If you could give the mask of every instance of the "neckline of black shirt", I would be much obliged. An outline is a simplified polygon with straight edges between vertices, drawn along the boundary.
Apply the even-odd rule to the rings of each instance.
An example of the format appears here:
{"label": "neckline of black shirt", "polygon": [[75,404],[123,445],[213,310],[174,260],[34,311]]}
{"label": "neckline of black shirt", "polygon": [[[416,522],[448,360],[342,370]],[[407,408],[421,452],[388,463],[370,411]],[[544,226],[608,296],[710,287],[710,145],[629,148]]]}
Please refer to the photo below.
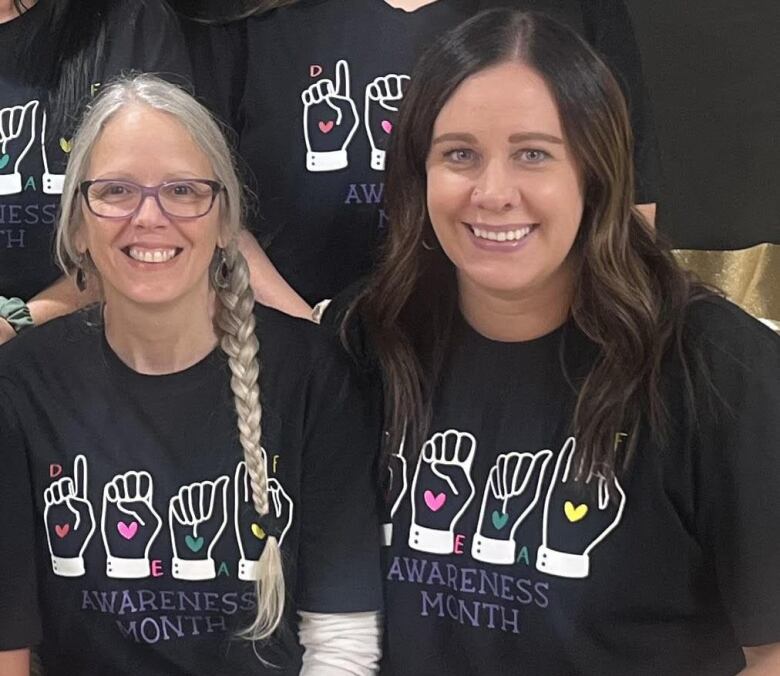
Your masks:
{"label": "neckline of black shirt", "polygon": [[[166,374],[143,374],[130,367],[119,357],[109,343],[105,333],[105,328],[102,318],[102,305],[94,305],[80,319],[89,331],[99,334],[99,351],[102,361],[112,378],[119,387],[141,393],[146,397],[157,399],[164,399],[174,394],[199,388],[212,377],[215,369],[223,369],[226,364],[226,357],[219,347],[215,348],[194,364],[182,370]],[[225,368],[225,380],[230,377]]]}

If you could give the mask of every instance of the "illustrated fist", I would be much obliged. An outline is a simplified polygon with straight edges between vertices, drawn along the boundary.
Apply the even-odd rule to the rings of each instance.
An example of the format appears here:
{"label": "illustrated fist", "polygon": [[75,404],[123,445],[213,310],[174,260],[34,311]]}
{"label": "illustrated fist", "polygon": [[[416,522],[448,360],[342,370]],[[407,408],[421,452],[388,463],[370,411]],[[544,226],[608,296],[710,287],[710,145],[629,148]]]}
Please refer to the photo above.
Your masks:
{"label": "illustrated fist", "polygon": [[475,491],[473,482],[470,474],[476,447],[476,440],[471,434],[454,430],[449,430],[443,433],[436,433],[423,445],[412,484],[412,520],[409,536],[409,546],[415,550],[439,554],[449,554],[454,552],[455,538],[455,527],[471,501]]}
{"label": "illustrated fist", "polygon": [[314,172],[334,171],[346,168],[348,164],[347,149],[359,125],[356,106],[350,96],[349,66],[345,60],[339,60],[336,65],[335,81],[328,79],[320,79],[301,93],[304,106],[303,122],[304,134],[307,150],[306,166],[309,171]]}
{"label": "illustrated fist", "polygon": [[105,485],[103,493],[103,510],[101,524],[102,535],[107,557],[107,576],[111,578],[144,578],[150,575],[151,569],[149,551],[161,528],[162,522],[153,505],[153,479],[147,471],[129,471],[115,477]]}
{"label": "illustrated fist", "polygon": [[34,142],[36,134],[36,115],[39,105],[39,101],[33,100],[22,106],[13,106],[0,109],[0,195],[18,194],[22,192],[22,179],[20,171],[20,166]]}
{"label": "illustrated fist", "polygon": [[515,533],[539,501],[546,469],[553,454],[550,450],[542,450],[535,454],[527,453],[512,453],[499,455],[495,464],[490,470],[483,497],[476,534],[472,544],[472,557],[477,560],[497,564],[510,565],[515,563],[516,549]]}
{"label": "illustrated fist", "polygon": [[393,129],[400,102],[403,98],[405,89],[410,79],[407,75],[388,74],[374,79],[366,88],[364,106],[364,122],[371,149],[370,165],[372,169],[382,172],[385,168],[385,159],[388,140]]}
{"label": "illustrated fist", "polygon": [[216,566],[213,557],[213,550],[226,526],[228,517],[227,490],[230,480],[228,476],[223,476],[214,481],[204,481],[183,486],[176,495],[170,499],[168,517],[173,553],[172,575],[175,579],[194,580],[212,579],[216,577]]}
{"label": "illustrated fist", "polygon": [[84,455],[79,455],[74,459],[73,478],[63,476],[44,490],[44,518],[53,571],[57,575],[65,577],[77,577],[85,575],[84,552],[92,537],[96,524],[92,506],[87,497],[88,473],[87,461]]}
{"label": "illustrated fist", "polygon": [[234,478],[235,496],[235,528],[240,554],[238,578],[247,581],[256,581],[259,576],[259,561],[269,536],[276,537],[280,547],[292,523],[293,513],[293,501],[275,478],[268,478],[269,513],[262,517],[258,515],[254,505],[246,463],[242,461],[238,464]]}
{"label": "illustrated fist", "polygon": [[571,437],[566,442],[558,457],[544,505],[542,543],[537,553],[536,568],[541,572],[568,578],[586,578],[590,573],[590,553],[617,527],[624,511],[626,496],[617,478],[609,481],[599,474],[592,474],[583,479],[577,479],[571,465],[576,445],[575,439]]}

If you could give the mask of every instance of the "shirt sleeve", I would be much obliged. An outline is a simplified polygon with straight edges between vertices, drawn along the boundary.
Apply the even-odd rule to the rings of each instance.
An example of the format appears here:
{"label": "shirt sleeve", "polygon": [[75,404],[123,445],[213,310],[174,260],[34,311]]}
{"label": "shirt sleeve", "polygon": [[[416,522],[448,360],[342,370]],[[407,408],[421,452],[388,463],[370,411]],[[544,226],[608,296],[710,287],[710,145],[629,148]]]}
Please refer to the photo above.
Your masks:
{"label": "shirt sleeve", "polygon": [[304,649],[300,676],[370,676],[377,673],[381,650],[382,620],[379,612],[331,614],[322,614],[302,612],[299,633],[300,642]]}
{"label": "shirt sleeve", "polygon": [[3,523],[3,535],[0,539],[0,651],[32,647],[41,640],[41,621],[38,613],[37,590],[34,560],[34,511],[31,485],[24,440],[16,414],[0,380],[0,457],[2,461],[0,476],[0,511]]}
{"label": "shirt sleeve", "polygon": [[581,3],[583,8],[583,20],[586,36],[591,44],[599,53],[617,78],[628,103],[634,139],[635,203],[640,204],[657,202],[659,193],[660,173],[659,151],[651,105],[644,78],[640,53],[628,10],[623,0],[589,0]]}
{"label": "shirt sleeve", "polygon": [[780,338],[751,318],[738,316],[736,310],[730,314],[736,319],[723,335],[713,333],[702,348],[708,370],[696,394],[699,422],[694,448],[699,466],[697,519],[702,544],[713,568],[723,604],[731,619],[737,639],[744,646],[761,645],[780,641],[780,479]]}
{"label": "shirt sleeve", "polygon": [[298,610],[320,613],[344,613],[376,610],[381,607],[381,592],[378,519],[376,509],[375,466],[380,438],[378,409],[372,397],[364,396],[365,389],[350,367],[346,357],[338,351],[334,340],[323,343],[333,350],[320,358],[310,380],[305,427],[301,495],[301,528],[298,562]]}

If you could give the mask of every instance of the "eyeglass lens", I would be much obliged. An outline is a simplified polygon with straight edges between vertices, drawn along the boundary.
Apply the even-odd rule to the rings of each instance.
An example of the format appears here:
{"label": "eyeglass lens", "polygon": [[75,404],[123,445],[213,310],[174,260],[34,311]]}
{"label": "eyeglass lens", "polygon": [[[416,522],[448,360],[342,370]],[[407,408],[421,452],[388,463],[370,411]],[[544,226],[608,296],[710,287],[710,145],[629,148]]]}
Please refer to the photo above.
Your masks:
{"label": "eyeglass lens", "polygon": [[[194,180],[181,180],[167,183],[159,187],[157,192],[162,209],[169,215],[184,218],[192,218],[204,215],[210,210],[214,197],[214,192],[210,183]],[[142,187],[133,183],[121,181],[96,181],[89,186],[87,194],[90,209],[98,216],[117,218],[130,215],[138,208],[143,196]]]}

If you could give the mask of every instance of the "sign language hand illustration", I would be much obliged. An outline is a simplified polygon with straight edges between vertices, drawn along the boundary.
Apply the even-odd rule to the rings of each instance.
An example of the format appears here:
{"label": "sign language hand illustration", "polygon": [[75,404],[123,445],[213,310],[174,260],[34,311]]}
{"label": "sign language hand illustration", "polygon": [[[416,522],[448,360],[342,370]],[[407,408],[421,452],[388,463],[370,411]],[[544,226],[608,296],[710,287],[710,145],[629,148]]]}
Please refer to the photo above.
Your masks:
{"label": "sign language hand illustration", "polygon": [[234,479],[235,508],[234,513],[236,535],[240,553],[238,578],[245,581],[256,581],[259,576],[259,560],[269,536],[276,537],[280,547],[292,523],[293,513],[293,502],[276,478],[268,478],[269,513],[261,518],[255,509],[246,464],[243,460],[237,466]]}
{"label": "sign language hand illustration", "polygon": [[228,505],[227,490],[230,480],[229,476],[221,476],[215,481],[204,481],[183,486],[169,501],[168,520],[170,530],[173,553],[172,573],[174,578],[185,580],[197,580],[214,579],[216,575],[216,567],[212,552],[226,526],[228,517]]}
{"label": "sign language hand illustration", "polygon": [[85,575],[84,553],[94,533],[96,524],[92,506],[87,497],[88,477],[87,461],[84,455],[78,455],[74,460],[73,478],[63,476],[44,490],[44,518],[53,571],[57,575],[65,577],[78,577]]}
{"label": "sign language hand illustration", "polygon": [[153,505],[153,479],[147,471],[129,471],[115,477],[104,486],[101,525],[102,536],[107,556],[106,575],[111,578],[145,578],[151,574],[150,549],[161,529],[162,522]]}
{"label": "sign language hand illustration", "polygon": [[[46,145],[47,114],[44,110],[43,117],[42,128],[40,136],[40,142],[44,172],[42,178],[42,182],[43,192],[47,194],[60,195],[63,191],[65,173],[60,173],[52,172],[50,168],[50,160]],[[65,153],[70,152],[70,143],[64,139],[60,139],[60,149]],[[66,162],[66,155],[59,159],[63,169]]]}
{"label": "sign language hand illustration", "polygon": [[312,172],[323,172],[339,170],[348,167],[348,154],[347,149],[359,125],[356,105],[350,97],[350,80],[348,63],[344,60],[339,60],[336,65],[335,81],[325,78],[314,83],[301,94],[304,106],[303,127],[307,151],[306,164],[308,170]]}
{"label": "sign language hand illustration", "polygon": [[438,554],[452,554],[455,548],[455,527],[470,503],[475,492],[471,471],[477,442],[472,434],[450,430],[443,433],[436,433],[423,445],[412,484],[412,521],[409,534],[409,546],[415,550]]}
{"label": "sign language hand illustration", "polygon": [[389,517],[383,525],[381,534],[383,546],[388,546],[392,544],[393,528],[393,519],[408,489],[407,470],[406,460],[403,456],[405,441],[405,433],[402,438],[398,452],[389,456],[387,471],[386,502],[389,507]]}
{"label": "sign language hand illustration", "polygon": [[566,578],[587,578],[590,570],[590,554],[618,525],[622,517],[626,501],[626,495],[617,478],[608,480],[599,474],[593,474],[579,479],[571,465],[577,443],[572,436],[566,442],[558,457],[545,502],[543,516],[542,544],[537,552],[536,569],[542,572]]}
{"label": "sign language hand illustration", "polygon": [[364,116],[364,123],[371,150],[370,164],[372,169],[379,171],[384,171],[387,144],[394,125],[399,103],[403,98],[405,88],[411,78],[406,75],[389,74],[375,78],[365,89]]}
{"label": "sign language hand illustration", "polygon": [[535,453],[512,453],[499,455],[495,464],[490,470],[483,496],[479,517],[477,531],[472,544],[472,557],[483,562],[507,565],[514,564],[516,555],[516,531],[539,502],[547,466],[553,454],[547,449]]}
{"label": "sign language hand illustration", "polygon": [[0,109],[0,195],[8,195],[22,193],[22,178],[20,170],[20,166],[34,142],[36,134],[36,115],[40,101],[32,100],[23,106],[13,106]]}

